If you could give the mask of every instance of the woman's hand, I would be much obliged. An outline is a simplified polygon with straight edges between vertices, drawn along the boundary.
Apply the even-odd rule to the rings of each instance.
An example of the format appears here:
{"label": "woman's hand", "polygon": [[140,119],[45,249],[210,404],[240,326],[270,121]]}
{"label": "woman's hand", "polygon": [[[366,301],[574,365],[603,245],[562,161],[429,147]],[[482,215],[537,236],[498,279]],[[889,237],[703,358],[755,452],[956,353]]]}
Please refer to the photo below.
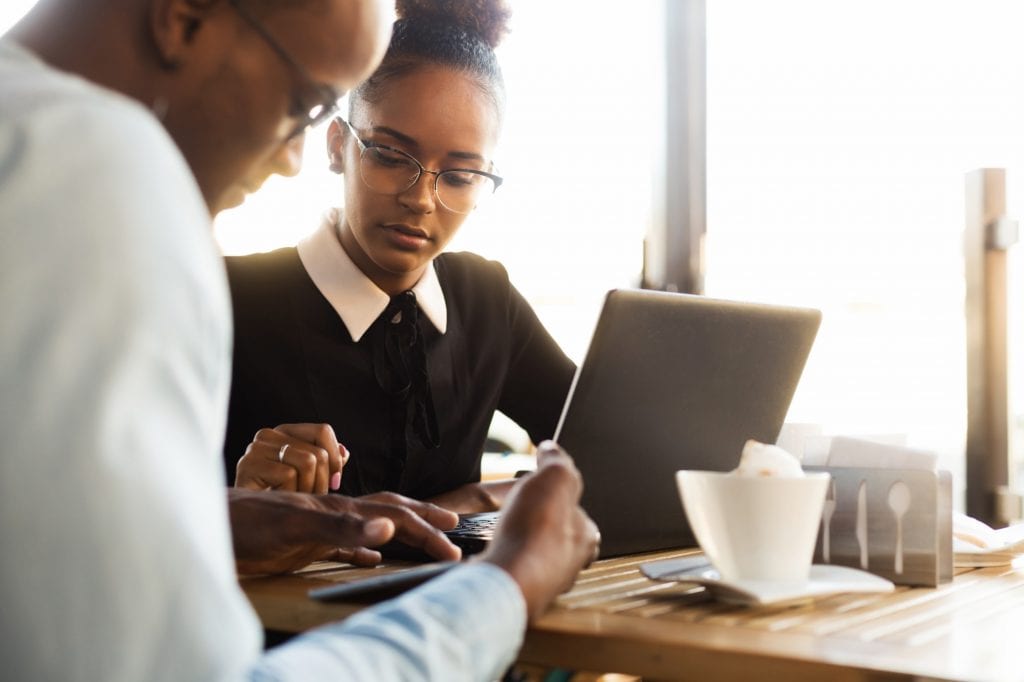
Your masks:
{"label": "woman's hand", "polygon": [[341,482],[342,470],[349,457],[349,451],[339,443],[330,424],[282,424],[272,429],[265,428],[258,431],[237,465],[235,486],[255,490],[281,490],[325,494],[330,490],[339,490]]}

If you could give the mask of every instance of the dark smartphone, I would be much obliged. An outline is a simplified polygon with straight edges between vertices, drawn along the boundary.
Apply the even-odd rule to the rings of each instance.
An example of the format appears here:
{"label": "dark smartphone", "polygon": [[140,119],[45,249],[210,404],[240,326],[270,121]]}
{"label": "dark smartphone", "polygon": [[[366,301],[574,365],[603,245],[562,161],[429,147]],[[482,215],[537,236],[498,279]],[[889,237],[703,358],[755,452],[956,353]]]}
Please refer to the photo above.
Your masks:
{"label": "dark smartphone", "polygon": [[321,601],[374,602],[394,597],[437,576],[458,565],[460,562],[437,562],[431,564],[339,584],[316,588],[309,591],[309,597]]}

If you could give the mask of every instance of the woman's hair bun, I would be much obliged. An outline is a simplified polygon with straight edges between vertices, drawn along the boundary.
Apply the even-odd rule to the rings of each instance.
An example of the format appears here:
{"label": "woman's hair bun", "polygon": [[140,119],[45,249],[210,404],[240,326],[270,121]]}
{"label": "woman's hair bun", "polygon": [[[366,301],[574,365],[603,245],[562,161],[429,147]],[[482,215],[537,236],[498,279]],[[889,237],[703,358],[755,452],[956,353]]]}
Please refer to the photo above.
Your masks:
{"label": "woman's hair bun", "polygon": [[507,32],[511,12],[503,0],[396,0],[396,11],[399,19],[414,22],[418,20],[432,21],[455,25],[475,35],[492,48],[496,47]]}

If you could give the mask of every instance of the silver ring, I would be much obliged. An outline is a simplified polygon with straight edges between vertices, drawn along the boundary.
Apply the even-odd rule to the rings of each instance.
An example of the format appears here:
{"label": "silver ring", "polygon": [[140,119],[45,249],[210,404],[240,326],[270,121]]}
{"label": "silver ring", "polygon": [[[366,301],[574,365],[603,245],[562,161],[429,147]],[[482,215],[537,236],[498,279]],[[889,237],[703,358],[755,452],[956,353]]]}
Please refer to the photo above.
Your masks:
{"label": "silver ring", "polygon": [[279,449],[278,456],[278,461],[283,463],[285,452],[290,444],[286,443]]}

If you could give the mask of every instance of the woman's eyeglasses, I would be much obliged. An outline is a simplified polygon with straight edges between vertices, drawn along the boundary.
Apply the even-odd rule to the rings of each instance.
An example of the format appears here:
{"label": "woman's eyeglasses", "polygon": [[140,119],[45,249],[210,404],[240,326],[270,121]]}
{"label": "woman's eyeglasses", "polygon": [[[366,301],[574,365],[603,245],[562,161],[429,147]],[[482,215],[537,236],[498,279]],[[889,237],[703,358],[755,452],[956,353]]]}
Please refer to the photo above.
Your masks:
{"label": "woman's eyeglasses", "polygon": [[503,178],[494,174],[475,169],[455,168],[439,170],[428,170],[416,158],[401,150],[384,145],[364,142],[349,123],[342,118],[336,119],[349,128],[360,149],[360,174],[363,181],[372,191],[388,195],[399,195],[414,186],[424,173],[434,175],[433,190],[439,203],[452,212],[468,215],[482,202],[489,198],[503,182]]}

